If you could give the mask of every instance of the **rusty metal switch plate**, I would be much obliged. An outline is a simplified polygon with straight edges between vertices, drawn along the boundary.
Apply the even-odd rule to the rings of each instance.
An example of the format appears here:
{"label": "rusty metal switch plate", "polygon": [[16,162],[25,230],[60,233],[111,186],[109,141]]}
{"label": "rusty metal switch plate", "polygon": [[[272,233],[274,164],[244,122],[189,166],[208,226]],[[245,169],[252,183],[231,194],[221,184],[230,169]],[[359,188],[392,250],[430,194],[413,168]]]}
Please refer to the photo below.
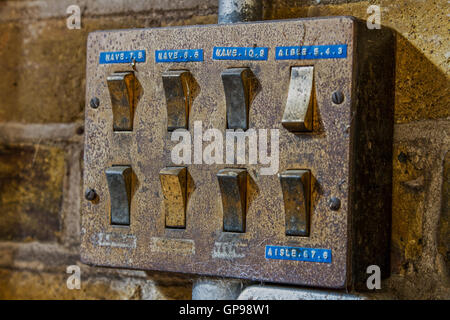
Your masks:
{"label": "rusty metal switch plate", "polygon": [[313,90],[313,81],[314,67],[310,66],[304,67],[292,67],[286,106],[284,112],[282,122],[283,126],[290,131],[294,132],[311,131],[313,122],[312,118],[313,114],[313,103],[314,99]]}
{"label": "rusty metal switch plate", "polygon": [[309,236],[310,204],[310,170],[288,170],[279,174],[280,181],[283,194],[285,218],[286,235],[291,236]]}
{"label": "rusty metal switch plate", "polygon": [[167,109],[167,128],[169,132],[180,128],[187,128],[188,124],[188,119],[190,104],[190,92],[192,85],[189,84],[190,80],[190,73],[186,70],[170,70],[163,73],[162,80],[166,99]]}
{"label": "rusty metal switch plate", "polygon": [[[95,190],[96,197],[82,202],[81,261],[94,265],[146,270],[157,270],[330,288],[365,287],[368,265],[379,265],[382,277],[389,275],[393,111],[395,56],[395,39],[390,29],[369,30],[364,22],[351,17],[315,18],[216,25],[90,32],[87,45],[84,174],[83,190]],[[114,185],[105,175],[105,170],[115,169],[121,164],[132,168],[130,194],[124,173],[119,174],[121,200],[115,205]],[[113,212],[122,205],[129,218]],[[91,100],[101,102],[95,108],[88,105]]]}
{"label": "rusty metal switch plate", "polygon": [[226,232],[245,232],[246,199],[247,193],[246,191],[247,187],[247,173],[245,169],[222,169],[217,174],[221,195],[223,211],[223,230]]}
{"label": "rusty metal switch plate", "polygon": [[133,72],[116,72],[107,77],[107,81],[112,108],[113,118],[113,131],[129,131],[133,130],[134,105],[135,93],[135,77]]}
{"label": "rusty metal switch plate", "polygon": [[238,129],[247,130],[248,127],[249,101],[251,86],[252,71],[248,68],[231,68],[223,71],[221,75],[225,93],[226,103],[227,125],[227,129]]}
{"label": "rusty metal switch plate", "polygon": [[164,195],[165,209],[165,226],[168,228],[185,228],[186,224],[185,209],[186,211],[187,183],[187,171],[185,167],[168,167],[161,170],[159,174],[161,183],[162,191]]}
{"label": "rusty metal switch plate", "polygon": [[105,170],[109,190],[110,200],[110,209],[111,225],[130,225],[130,209],[131,191],[132,171],[130,166],[113,166]]}

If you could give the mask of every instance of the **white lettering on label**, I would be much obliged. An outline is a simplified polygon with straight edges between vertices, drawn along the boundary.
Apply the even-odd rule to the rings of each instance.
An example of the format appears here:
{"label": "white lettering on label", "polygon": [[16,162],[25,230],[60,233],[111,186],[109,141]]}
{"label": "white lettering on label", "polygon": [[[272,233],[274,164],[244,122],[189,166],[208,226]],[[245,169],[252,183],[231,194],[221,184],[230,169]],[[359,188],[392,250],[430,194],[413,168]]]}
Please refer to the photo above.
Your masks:
{"label": "white lettering on label", "polygon": [[246,256],[245,255],[242,251],[242,249],[247,247],[247,244],[236,242],[215,242],[212,254],[213,259],[214,258],[225,259],[242,258]]}
{"label": "white lettering on label", "polygon": [[95,241],[94,239],[94,244],[102,247],[125,248],[136,248],[136,243],[137,239],[136,236],[128,234],[112,233],[98,233]]}

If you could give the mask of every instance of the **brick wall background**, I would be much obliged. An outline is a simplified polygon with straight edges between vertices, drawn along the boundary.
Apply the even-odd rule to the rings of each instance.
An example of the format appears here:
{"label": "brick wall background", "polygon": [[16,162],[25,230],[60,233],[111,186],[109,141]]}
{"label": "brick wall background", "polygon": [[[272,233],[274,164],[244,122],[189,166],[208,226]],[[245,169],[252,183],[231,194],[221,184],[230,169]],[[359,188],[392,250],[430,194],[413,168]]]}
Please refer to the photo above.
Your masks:
{"label": "brick wall background", "polygon": [[[0,1],[0,149],[0,298],[87,299],[107,298],[120,299],[190,299],[192,283],[196,277],[173,274],[88,267],[79,262],[80,203],[84,199],[81,187],[83,163],[83,128],[86,42],[87,34],[94,30],[178,25],[213,24],[217,22],[217,2],[213,0],[114,0],[47,0],[39,1]],[[375,1],[341,0],[275,0],[265,2],[264,19],[282,19],[314,16],[349,15],[367,19],[367,7],[371,4],[381,5],[382,23],[397,32],[397,53],[394,149],[392,259],[392,276],[382,283],[382,291],[373,297],[450,299],[449,212],[449,159],[450,134],[449,67],[450,57],[449,21],[450,7],[447,0],[379,0]],[[66,286],[66,266],[74,264],[81,266],[82,290],[68,290]],[[73,3],[79,5],[82,11],[81,30],[69,30],[66,26],[66,8]]]}

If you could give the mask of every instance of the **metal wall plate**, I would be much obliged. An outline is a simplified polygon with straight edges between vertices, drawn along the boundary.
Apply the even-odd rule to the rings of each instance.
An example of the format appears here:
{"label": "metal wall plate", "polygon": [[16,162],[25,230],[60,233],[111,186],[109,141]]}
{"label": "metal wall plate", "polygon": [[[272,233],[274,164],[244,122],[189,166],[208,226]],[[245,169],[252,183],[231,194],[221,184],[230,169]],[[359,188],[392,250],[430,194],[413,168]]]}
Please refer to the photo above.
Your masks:
{"label": "metal wall plate", "polygon": [[[97,98],[101,101],[98,108],[86,107],[85,136],[84,187],[95,189],[99,197],[94,201],[83,201],[81,260],[92,265],[151,270],[159,270],[251,279],[256,280],[335,288],[349,287],[355,279],[363,281],[367,265],[378,264],[385,276],[388,272],[389,260],[390,186],[394,57],[392,33],[387,30],[367,30],[364,24],[351,17],[324,18],[217,25],[91,32],[88,39],[86,101]],[[262,175],[259,170],[268,166],[263,164],[197,164],[181,165],[187,167],[185,228],[166,228],[164,196],[159,176],[162,168],[176,166],[171,159],[172,148],[179,142],[171,141],[172,132],[167,129],[167,107],[162,75],[169,70],[188,70],[196,83],[192,94],[187,128],[194,135],[196,121],[202,121],[202,129],[217,128],[225,135],[227,127],[226,97],[221,76],[222,72],[231,68],[249,68],[255,79],[248,106],[248,129],[279,129],[279,172],[296,169],[310,171],[309,236],[286,236],[283,194],[278,174]],[[311,132],[290,132],[282,124],[288,93],[292,67],[314,66],[314,101]],[[223,208],[217,173],[224,168],[247,169],[245,232],[225,232],[223,228]],[[108,74],[133,70],[137,81],[133,131],[114,132],[111,106],[107,83]],[[129,226],[115,226],[110,223],[110,198],[104,170],[115,165],[130,165],[133,172]],[[237,48],[223,51],[227,47]]]}

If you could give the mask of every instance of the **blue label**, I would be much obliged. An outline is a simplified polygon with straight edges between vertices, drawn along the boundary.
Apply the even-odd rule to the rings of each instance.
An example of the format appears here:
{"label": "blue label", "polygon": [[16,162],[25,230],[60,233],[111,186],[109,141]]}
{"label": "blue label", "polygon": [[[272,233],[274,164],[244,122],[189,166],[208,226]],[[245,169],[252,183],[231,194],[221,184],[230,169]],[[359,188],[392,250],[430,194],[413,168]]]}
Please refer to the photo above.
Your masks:
{"label": "blue label", "polygon": [[214,47],[213,52],[213,60],[268,60],[268,47]]}
{"label": "blue label", "polygon": [[203,49],[181,49],[177,50],[155,50],[155,60],[157,63],[172,62],[199,62],[203,61]]}
{"label": "blue label", "polygon": [[306,46],[294,46],[276,47],[276,53],[275,60],[287,60],[310,59],[318,59],[341,58],[347,58],[347,44],[341,44],[339,45],[328,45]]}
{"label": "blue label", "polygon": [[127,63],[131,63],[134,58],[135,62],[145,62],[146,58],[146,51],[144,50],[135,50],[131,51],[127,51],[105,52],[100,52],[99,63],[102,64]]}
{"label": "blue label", "polygon": [[330,263],[332,262],[332,251],[329,249],[324,249],[304,248],[298,247],[276,246],[271,246],[267,245],[265,252],[265,258],[268,259],[289,260],[313,262]]}

